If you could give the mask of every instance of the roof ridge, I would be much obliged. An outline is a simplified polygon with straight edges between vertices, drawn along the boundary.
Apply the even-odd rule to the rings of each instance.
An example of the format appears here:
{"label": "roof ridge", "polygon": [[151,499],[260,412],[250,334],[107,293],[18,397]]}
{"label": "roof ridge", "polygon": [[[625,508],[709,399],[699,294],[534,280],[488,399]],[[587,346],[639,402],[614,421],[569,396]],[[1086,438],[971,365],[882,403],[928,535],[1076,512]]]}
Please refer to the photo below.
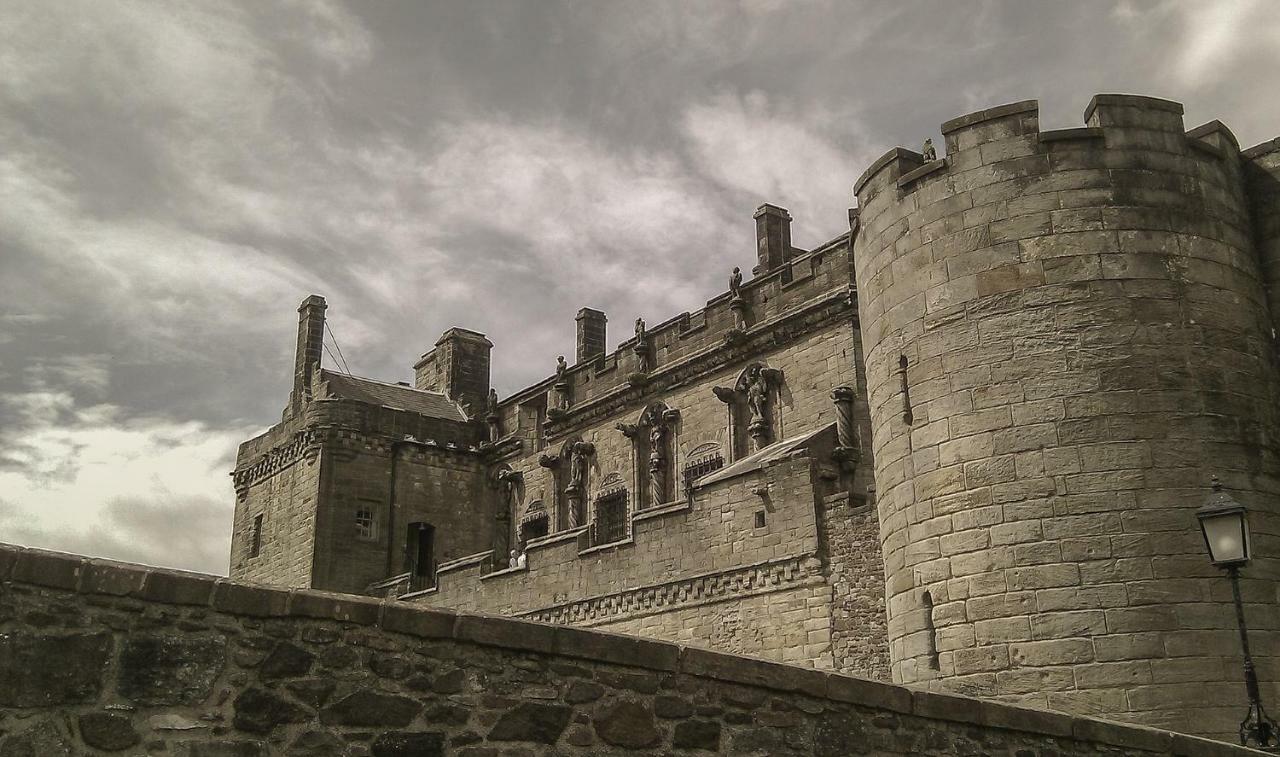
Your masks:
{"label": "roof ridge", "polygon": [[406,389],[440,397],[452,402],[445,393],[437,391],[417,388],[410,384],[404,383],[394,383],[348,373],[338,372],[321,368],[322,373],[326,373],[342,377],[350,378],[399,389]]}

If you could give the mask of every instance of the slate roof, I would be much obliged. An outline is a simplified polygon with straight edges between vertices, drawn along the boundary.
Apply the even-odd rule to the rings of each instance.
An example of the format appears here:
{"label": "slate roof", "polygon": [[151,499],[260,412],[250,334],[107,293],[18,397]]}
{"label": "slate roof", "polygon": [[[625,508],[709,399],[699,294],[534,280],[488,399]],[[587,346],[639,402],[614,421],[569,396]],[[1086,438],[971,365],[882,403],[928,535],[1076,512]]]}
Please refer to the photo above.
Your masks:
{"label": "slate roof", "polygon": [[393,384],[337,373],[322,368],[321,380],[327,384],[329,392],[334,397],[404,410],[429,417],[465,422],[467,417],[460,407],[441,393],[416,389],[408,386]]}
{"label": "slate roof", "polygon": [[769,463],[782,459],[794,451],[805,446],[817,436],[834,428],[834,424],[829,424],[814,431],[775,443],[722,469],[713,472],[697,480],[694,484],[694,488],[699,488],[762,468]]}

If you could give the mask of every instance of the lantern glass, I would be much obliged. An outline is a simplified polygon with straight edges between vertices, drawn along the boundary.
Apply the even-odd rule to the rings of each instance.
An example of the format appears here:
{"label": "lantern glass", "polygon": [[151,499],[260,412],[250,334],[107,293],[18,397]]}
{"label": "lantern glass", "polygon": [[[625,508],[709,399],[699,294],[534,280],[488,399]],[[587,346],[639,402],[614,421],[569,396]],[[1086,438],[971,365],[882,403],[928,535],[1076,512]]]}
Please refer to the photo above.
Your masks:
{"label": "lantern glass", "polygon": [[1215,512],[1204,513],[1200,515],[1200,524],[1210,553],[1211,561],[1217,565],[1236,565],[1245,563],[1250,559],[1248,533],[1244,508],[1231,508]]}

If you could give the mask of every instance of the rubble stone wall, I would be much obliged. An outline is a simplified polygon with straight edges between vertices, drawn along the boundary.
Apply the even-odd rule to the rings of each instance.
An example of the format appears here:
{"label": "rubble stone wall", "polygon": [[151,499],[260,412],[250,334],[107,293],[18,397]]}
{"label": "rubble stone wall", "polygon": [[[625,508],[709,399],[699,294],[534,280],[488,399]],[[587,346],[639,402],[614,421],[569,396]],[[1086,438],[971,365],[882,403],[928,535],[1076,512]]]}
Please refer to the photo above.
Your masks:
{"label": "rubble stone wall", "polygon": [[347,754],[377,757],[449,755],[635,754],[882,755],[1177,755],[1207,757],[1253,754],[1247,750],[1177,734],[918,690],[650,640],[575,628],[434,610],[395,601],[253,586],[205,577],[0,545],[0,755],[147,754],[186,757]]}

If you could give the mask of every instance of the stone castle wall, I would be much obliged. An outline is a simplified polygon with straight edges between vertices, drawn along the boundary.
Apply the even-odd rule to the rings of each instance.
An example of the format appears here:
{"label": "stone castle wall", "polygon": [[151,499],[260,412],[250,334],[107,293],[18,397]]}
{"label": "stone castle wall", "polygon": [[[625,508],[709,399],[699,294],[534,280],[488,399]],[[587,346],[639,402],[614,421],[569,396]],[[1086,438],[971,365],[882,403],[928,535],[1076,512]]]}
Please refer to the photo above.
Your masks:
{"label": "stone castle wall", "polygon": [[359,597],[258,587],[208,577],[97,561],[0,545],[0,729],[0,754],[136,753],[182,757],[365,754],[375,757],[516,754],[665,754],[671,752],[838,756],[868,752],[883,755],[1025,754],[1226,757],[1254,752],[1194,737],[917,690],[621,635],[428,609]]}
{"label": "stone castle wall", "polygon": [[[394,409],[335,399],[317,399],[305,404],[303,412],[240,446],[235,482],[237,493],[230,571],[231,577],[297,587],[313,587],[359,593],[372,583],[405,570],[404,530],[409,523],[423,521],[437,526],[436,563],[441,563],[488,547],[495,500],[485,494],[483,465],[477,456],[478,430],[472,426]],[[358,539],[354,523],[357,509],[368,509],[374,516],[373,539]],[[261,554],[251,557],[254,517],[262,515]],[[395,497],[391,497],[392,449],[396,452]]]}
{"label": "stone castle wall", "polygon": [[1276,602],[1280,571],[1275,354],[1267,299],[1235,140],[1219,123],[1185,133],[1180,104],[1143,97],[1099,95],[1088,109],[1085,128],[1040,132],[1034,101],[984,110],[943,124],[947,156],[932,162],[899,147],[875,163],[856,184],[859,211],[855,258],[872,418],[894,681],[942,683],[956,690],[1230,737],[1246,705],[1239,679],[1239,647],[1228,582],[1207,561],[1192,510],[1203,502],[1212,473],[1249,506],[1257,557],[1242,582],[1267,702],[1280,695],[1280,607]]}
{"label": "stone castle wall", "polygon": [[[481,558],[441,569],[435,590],[405,597],[436,606],[627,631],[642,630],[655,638],[689,642],[700,639],[718,649],[831,669],[830,594],[819,565],[814,498],[816,460],[799,456],[695,492],[694,500],[640,516],[628,541],[601,547],[587,547],[577,531],[531,543],[525,568],[487,574],[487,563]],[[768,505],[752,491],[767,483],[771,496]],[[756,512],[766,512],[766,526],[755,528]],[[743,617],[750,618],[750,628],[739,627]],[[770,609],[768,614],[751,614],[751,610]]]}

